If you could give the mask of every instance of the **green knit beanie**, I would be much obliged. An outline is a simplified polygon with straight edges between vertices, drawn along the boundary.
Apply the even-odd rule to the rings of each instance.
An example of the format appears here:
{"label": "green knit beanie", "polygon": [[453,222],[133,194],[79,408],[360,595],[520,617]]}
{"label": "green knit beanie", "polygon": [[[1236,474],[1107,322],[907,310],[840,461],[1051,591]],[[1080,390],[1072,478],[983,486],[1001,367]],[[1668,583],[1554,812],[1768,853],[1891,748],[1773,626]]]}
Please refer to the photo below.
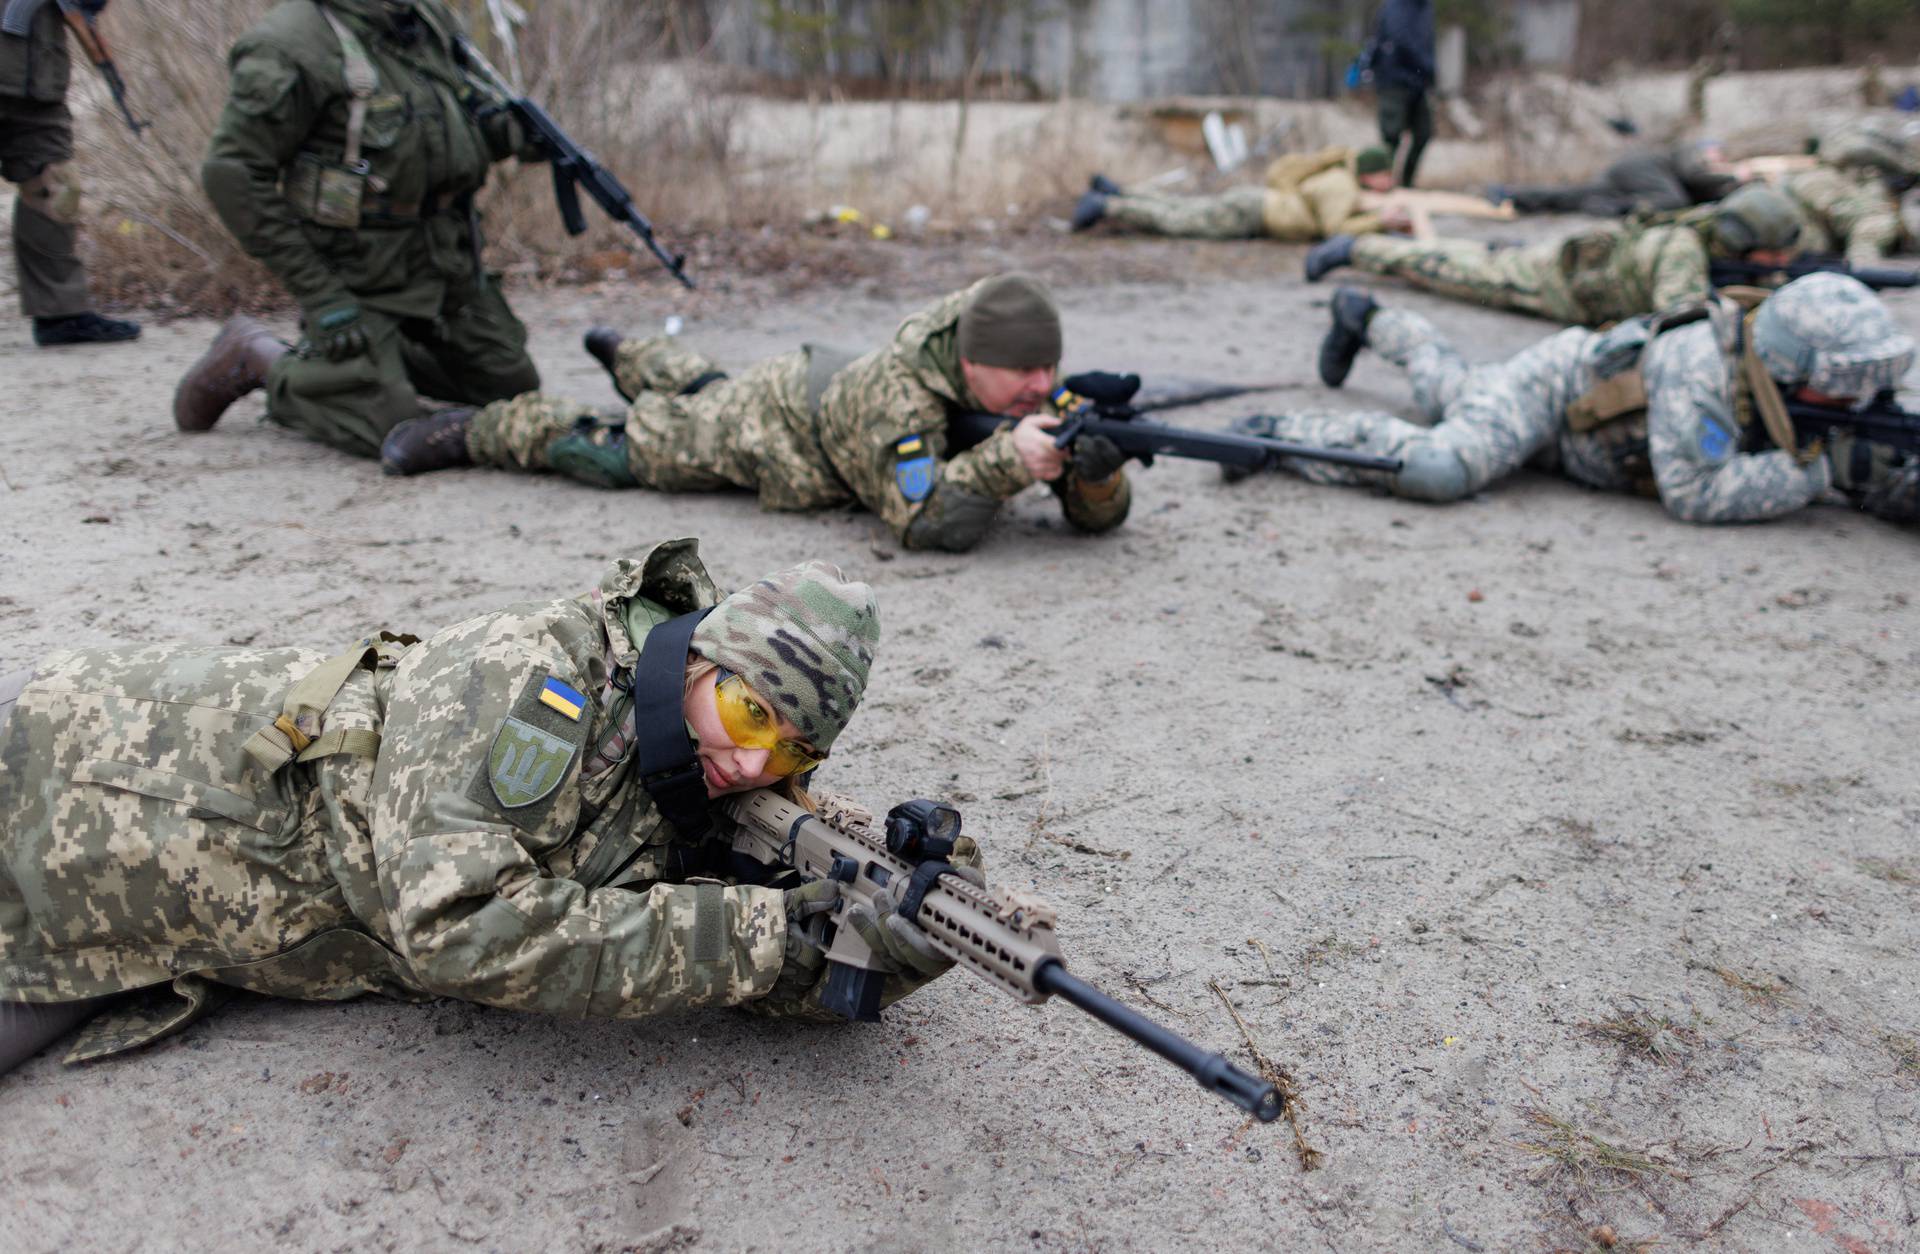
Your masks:
{"label": "green knit beanie", "polygon": [[814,560],[768,576],[722,600],[701,623],[690,642],[693,652],[738,674],[799,729],[804,739],[824,753],[850,720],[864,692],[880,633],[877,605],[870,585],[849,581],[837,567]]}
{"label": "green knit beanie", "polygon": [[1355,170],[1358,175],[1365,175],[1391,171],[1393,162],[1392,156],[1386,148],[1378,145],[1372,145],[1359,150],[1355,157]]}
{"label": "green knit beanie", "polygon": [[1062,335],[1058,311],[1045,287],[1031,276],[1016,273],[992,277],[977,284],[965,304],[959,319],[957,345],[960,356],[979,365],[1019,370],[1056,366],[1062,356]]}

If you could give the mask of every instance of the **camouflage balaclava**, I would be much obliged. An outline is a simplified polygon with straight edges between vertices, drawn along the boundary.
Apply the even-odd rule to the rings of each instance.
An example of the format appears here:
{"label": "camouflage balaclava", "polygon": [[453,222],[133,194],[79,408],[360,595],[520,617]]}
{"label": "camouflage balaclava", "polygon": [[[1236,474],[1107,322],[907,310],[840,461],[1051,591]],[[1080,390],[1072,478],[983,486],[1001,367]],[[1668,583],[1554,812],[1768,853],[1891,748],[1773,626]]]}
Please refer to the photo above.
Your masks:
{"label": "camouflage balaclava", "polygon": [[836,566],[814,560],[765,577],[722,600],[701,623],[690,642],[693,652],[738,674],[794,724],[808,742],[824,753],[850,720],[864,692],[880,633],[877,605],[870,585],[849,580]]}

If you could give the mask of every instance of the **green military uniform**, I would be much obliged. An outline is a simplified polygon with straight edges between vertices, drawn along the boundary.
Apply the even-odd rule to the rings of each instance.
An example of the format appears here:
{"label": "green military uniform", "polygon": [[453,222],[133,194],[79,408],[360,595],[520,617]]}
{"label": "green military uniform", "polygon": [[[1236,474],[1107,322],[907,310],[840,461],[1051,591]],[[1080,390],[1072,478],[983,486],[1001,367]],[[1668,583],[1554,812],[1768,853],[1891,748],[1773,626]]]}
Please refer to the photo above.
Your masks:
{"label": "green military uniform", "polygon": [[1620,224],[1603,226],[1567,239],[1511,248],[1495,248],[1475,241],[1442,239],[1429,242],[1377,235],[1362,236],[1353,243],[1352,264],[1363,271],[1402,278],[1413,285],[1495,308],[1512,309],[1564,323],[1597,326],[1679,304],[1703,301],[1710,292],[1708,228],[1675,223],[1663,225]]}
{"label": "green military uniform", "polygon": [[303,999],[339,1000],[374,991],[414,999],[440,995],[567,1017],[633,1017],[677,1008],[735,1004],[767,995],[782,972],[788,917],[779,889],[689,882],[727,833],[689,842],[664,820],[631,768],[636,736],[631,680],[646,633],[660,618],[719,603],[691,640],[696,655],[753,676],[758,691],[824,752],[860,700],[879,634],[870,591],[816,562],[782,572],[722,601],[690,540],[672,540],[613,564],[594,592],[482,615],[416,643],[409,637],[363,641],[333,660],[318,650],[153,647],[64,651],[37,665],[0,733],[0,1002],[61,1003],[146,989],[95,1020],[68,1058],[96,1057],[172,1032],[213,1005],[225,985]]}
{"label": "green military uniform", "polygon": [[[616,381],[634,399],[623,417],[609,420],[603,430],[624,434],[627,472],[639,486],[663,490],[750,489],[769,510],[833,508],[857,500],[879,515],[907,547],[963,549],[977,542],[999,504],[1034,483],[1007,430],[950,457],[947,423],[954,414],[982,408],[965,386],[956,333],[964,306],[979,286],[949,296],[904,321],[890,344],[858,357],[814,345],[781,355],[687,395],[688,386],[717,374],[712,362],[668,339],[625,341],[615,364]],[[467,453],[475,463],[525,471],[548,471],[550,446],[581,424],[599,421],[589,407],[560,398],[533,393],[487,406],[475,415],[467,431]],[[1070,522],[1084,530],[1105,531],[1125,521],[1131,494],[1123,471],[1098,482],[1082,482],[1070,468],[1053,487]]]}
{"label": "green military uniform", "polygon": [[1897,199],[1887,186],[1881,173],[1876,169],[1823,164],[1790,175],[1781,186],[1800,214],[1803,226],[1802,246],[1809,252],[1842,254],[1852,266],[1877,266],[1900,247],[1903,235]]}
{"label": "green military uniform", "polygon": [[1392,158],[1380,148],[1367,153],[1379,164],[1357,169],[1358,154],[1352,148],[1332,147],[1314,153],[1288,154],[1273,161],[1266,170],[1262,186],[1233,188],[1212,196],[1186,196],[1155,192],[1134,192],[1107,196],[1102,207],[1105,217],[1128,228],[1152,234],[1217,240],[1267,237],[1289,242],[1313,241],[1338,233],[1361,234],[1381,230],[1379,215],[1362,210],[1363,192],[1357,174],[1390,168]]}
{"label": "green military uniform", "polygon": [[12,239],[21,311],[31,318],[64,318],[88,312],[91,306],[84,269],[76,250],[82,191],[69,165],[74,155],[72,117],[64,101],[71,74],[65,24],[58,5],[48,0],[32,14],[25,35],[0,33],[0,175],[20,186],[12,220]]}
{"label": "green military uniform", "polygon": [[[214,131],[203,173],[204,187],[222,219],[247,251],[267,264],[301,306],[308,342],[273,364],[266,380],[269,419],[336,446],[373,457],[388,429],[418,414],[420,395],[477,405],[538,387],[538,374],[525,350],[526,331],[502,297],[496,278],[476,272],[477,220],[470,207],[491,162],[519,152],[524,141],[508,113],[491,112],[455,66],[448,42],[456,22],[439,0],[401,6],[374,0],[284,0],[232,48],[229,99]],[[365,332],[366,349],[333,361],[315,349],[316,318],[324,331],[344,321]],[[363,180],[350,172],[357,160],[366,163]]]}

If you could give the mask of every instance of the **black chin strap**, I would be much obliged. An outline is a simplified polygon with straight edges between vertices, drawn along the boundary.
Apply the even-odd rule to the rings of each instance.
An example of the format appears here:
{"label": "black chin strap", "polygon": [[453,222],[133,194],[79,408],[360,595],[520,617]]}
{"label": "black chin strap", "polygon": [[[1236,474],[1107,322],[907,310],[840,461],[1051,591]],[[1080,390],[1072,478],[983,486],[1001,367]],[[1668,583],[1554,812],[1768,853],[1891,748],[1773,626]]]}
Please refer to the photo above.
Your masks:
{"label": "black chin strap", "polygon": [[692,635],[711,608],[678,616],[655,625],[646,636],[633,676],[634,732],[633,770],[658,810],[682,839],[693,842],[705,836],[712,824],[704,776],[694,741],[686,734],[684,708],[686,660]]}

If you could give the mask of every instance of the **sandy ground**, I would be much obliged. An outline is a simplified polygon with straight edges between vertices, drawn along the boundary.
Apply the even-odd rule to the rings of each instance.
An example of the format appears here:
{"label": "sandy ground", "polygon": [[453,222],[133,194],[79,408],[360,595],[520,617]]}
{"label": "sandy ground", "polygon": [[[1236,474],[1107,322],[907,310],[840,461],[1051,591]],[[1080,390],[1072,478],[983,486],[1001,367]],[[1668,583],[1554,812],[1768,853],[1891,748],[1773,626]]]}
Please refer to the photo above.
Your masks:
{"label": "sandy ground", "polygon": [[[1108,539],[1070,534],[1044,492],[1020,498],[970,557],[902,554],[867,515],[767,516],[744,496],[617,495],[476,469],[410,482],[254,422],[251,400],[205,437],[180,437],[167,418],[172,382],[212,335],[210,322],[153,325],[135,347],[37,352],[12,321],[0,326],[1,668],[70,644],[160,640],[337,645],[371,628],[427,630],[515,600],[585,588],[610,558],[657,536],[695,534],[724,582],[813,556],[837,560],[878,585],[887,634],[871,697],[823,781],[882,807],[916,794],[961,802],[999,880],[1049,896],[1076,972],[1251,1066],[1225,995],[1262,1051],[1298,1082],[1300,1131],[1325,1164],[1305,1173],[1286,1122],[1260,1127],[1065,1005],[1029,1010],[955,975],[868,1027],[797,1028],[709,1012],[634,1023],[557,1022],[463,1005],[305,1005],[244,997],[182,1036],[127,1058],[73,1070],[44,1055],[0,1083],[0,1226],[13,1250],[297,1249],[1486,1250],[1663,1247],[1912,1249],[1920,1140],[1919,611],[1916,536],[1834,507],[1761,528],[1693,529],[1652,505],[1529,475],[1446,509],[1268,477],[1225,488],[1210,467],[1164,462],[1138,474],[1133,520]],[[1016,260],[1056,278],[1067,312],[1069,364],[1287,382],[1307,398],[1326,292],[1298,283],[1298,249],[1036,238],[891,254],[845,281],[793,291],[752,279],[680,299],[658,284],[519,295],[551,388],[613,400],[576,338],[595,319],[644,326],[683,309],[691,341],[734,363],[808,339],[871,344],[928,296]],[[1547,334],[1546,325],[1403,294],[1488,358]],[[1411,408],[1399,378],[1363,359],[1348,402]],[[1242,407],[1225,403],[1191,415],[1217,425]]]}

